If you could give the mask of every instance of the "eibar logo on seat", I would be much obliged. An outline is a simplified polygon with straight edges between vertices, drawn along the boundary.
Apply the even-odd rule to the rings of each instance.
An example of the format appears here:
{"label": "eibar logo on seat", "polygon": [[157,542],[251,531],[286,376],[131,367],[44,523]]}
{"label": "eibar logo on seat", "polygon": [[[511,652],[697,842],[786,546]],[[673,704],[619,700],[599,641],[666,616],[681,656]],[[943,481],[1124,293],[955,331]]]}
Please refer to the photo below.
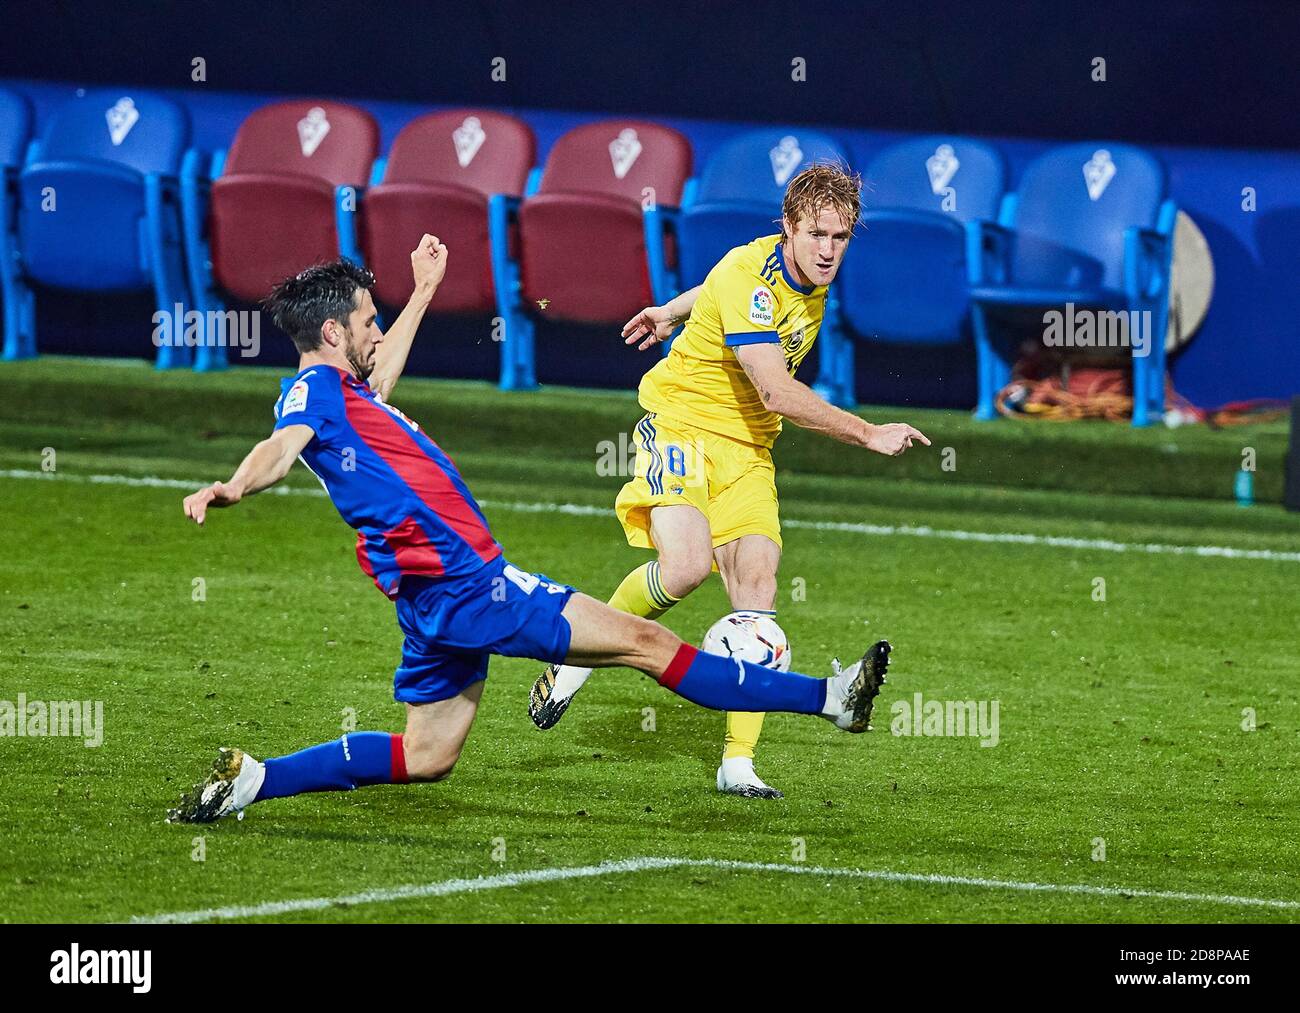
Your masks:
{"label": "eibar logo on seat", "polygon": [[610,142],[609,149],[615,177],[623,180],[643,149],[637,135],[635,129],[626,128],[621,131],[616,139]]}
{"label": "eibar logo on seat", "polygon": [[77,943],[72,943],[69,950],[56,950],[51,953],[50,982],[57,984],[130,984],[134,993],[148,993],[151,987],[151,950],[81,950]]}
{"label": "eibar logo on seat", "polygon": [[478,117],[468,116],[452,135],[458,162],[462,168],[468,167],[486,139],[486,134]]}
{"label": "eibar logo on seat", "polygon": [[121,97],[105,114],[111,142],[115,146],[120,146],[140,117],[139,113],[130,97]]}
{"label": "eibar logo on seat", "polygon": [[769,155],[775,181],[778,186],[784,186],[796,169],[803,162],[803,153],[795,136],[786,136],[779,141],[778,145],[769,151]]}
{"label": "eibar logo on seat", "polygon": [[304,118],[298,121],[297,129],[301,150],[304,157],[311,157],[323,141],[331,127],[324,109],[318,106],[310,109]]}
{"label": "eibar logo on seat", "polygon": [[1097,201],[1103,194],[1116,173],[1116,167],[1109,152],[1104,149],[1098,149],[1083,167],[1083,172],[1090,200]]}
{"label": "eibar logo on seat", "polygon": [[944,190],[949,184],[960,167],[960,160],[956,157],[953,146],[947,144],[940,144],[936,149],[934,154],[926,160],[926,168],[932,192],[937,195],[942,195]]}

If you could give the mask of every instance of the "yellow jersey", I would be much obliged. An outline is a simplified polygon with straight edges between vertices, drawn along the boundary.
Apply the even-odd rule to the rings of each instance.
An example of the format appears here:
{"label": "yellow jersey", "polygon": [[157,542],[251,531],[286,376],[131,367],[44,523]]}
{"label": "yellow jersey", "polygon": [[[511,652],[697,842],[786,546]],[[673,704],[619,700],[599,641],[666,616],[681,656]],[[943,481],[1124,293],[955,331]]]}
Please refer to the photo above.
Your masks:
{"label": "yellow jersey", "polygon": [[823,318],[827,286],[799,286],[784,262],[779,235],[771,235],[730,250],[709,273],[682,333],[674,340],[670,353],[644,375],[639,387],[639,402],[646,410],[704,430],[764,447],[771,447],[781,429],[781,418],[766,408],[734,352],[738,346],[756,343],[780,343],[790,372],[794,373],[816,340]]}

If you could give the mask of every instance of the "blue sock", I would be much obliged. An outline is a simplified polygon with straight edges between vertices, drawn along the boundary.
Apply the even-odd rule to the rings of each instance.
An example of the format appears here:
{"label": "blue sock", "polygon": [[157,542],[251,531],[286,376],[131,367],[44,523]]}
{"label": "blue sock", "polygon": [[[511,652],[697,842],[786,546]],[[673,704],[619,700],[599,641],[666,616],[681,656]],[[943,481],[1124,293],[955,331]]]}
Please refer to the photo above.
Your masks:
{"label": "blue sock", "polygon": [[825,705],[827,681],[795,673],[783,673],[749,662],[743,662],[743,679],[735,659],[709,654],[684,643],[659,680],[661,685],[697,704],[716,710],[761,712],[782,711],[820,715]]}
{"label": "blue sock", "polygon": [[317,791],[346,790],[373,784],[403,783],[407,780],[402,736],[376,732],[360,732],[342,736],[339,740],[313,746],[285,756],[265,760],[266,775],[255,801]]}

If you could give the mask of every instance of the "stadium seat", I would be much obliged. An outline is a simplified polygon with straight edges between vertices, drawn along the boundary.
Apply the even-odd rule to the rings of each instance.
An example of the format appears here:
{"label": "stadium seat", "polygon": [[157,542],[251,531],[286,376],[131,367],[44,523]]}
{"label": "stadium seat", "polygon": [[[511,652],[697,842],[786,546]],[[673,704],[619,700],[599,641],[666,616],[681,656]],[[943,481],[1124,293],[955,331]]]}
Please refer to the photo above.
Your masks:
{"label": "stadium seat", "polygon": [[382,181],[366,192],[361,223],[361,246],[367,264],[376,276],[376,296],[389,306],[403,306],[414,289],[409,255],[424,232],[434,233],[452,250],[452,266],[439,289],[435,309],[447,313],[490,313],[495,306],[488,227],[488,200],[494,194],[522,197],[537,151],[532,129],[513,117],[485,110],[464,110],[423,115],[406,125],[397,136],[387,158]]}
{"label": "stadium seat", "polygon": [[[732,248],[780,230],[781,205],[788,179],[814,161],[848,162],[845,152],[832,138],[817,131],[774,128],[747,132],[733,139],[711,156],[699,177],[688,186],[680,210],[656,208],[647,215],[647,245],[655,303],[664,303],[678,293],[701,283],[715,264]],[[844,351],[850,352],[839,333],[835,292],[829,295],[819,343],[821,368],[816,388],[833,403],[846,404],[845,392],[834,387],[831,379],[842,372]],[[669,270],[668,243],[674,242],[680,263],[676,272]]]}
{"label": "stadium seat", "polygon": [[1173,230],[1177,211],[1169,197],[1164,166],[1148,153],[1128,145],[1087,143],[1055,148],[1027,166],[1017,192],[1005,197],[997,224],[981,223],[971,234],[968,261],[979,372],[978,419],[994,418],[996,394],[1010,381],[1013,351],[990,335],[990,310],[1017,308],[1064,311],[1067,306],[1095,311],[1128,311],[1144,314],[1134,319],[1150,321],[1148,355],[1133,354],[1133,425],[1142,426],[1162,418],[1165,392],[1165,349]]}
{"label": "stadium seat", "polygon": [[35,354],[35,304],[30,282],[81,292],[116,292],[153,289],[157,309],[165,315],[152,328],[159,367],[185,364],[191,355],[181,338],[186,293],[177,177],[191,132],[186,110],[170,100],[146,93],[94,91],[65,103],[52,116],[17,178],[17,263],[6,268],[6,305],[15,315],[6,337],[6,357]]}
{"label": "stadium seat", "polygon": [[30,143],[33,121],[30,105],[23,96],[8,90],[0,90],[0,296],[3,300],[3,358],[7,360],[29,357],[35,354],[34,335],[31,329],[23,330],[24,316],[30,325],[34,309],[29,291],[24,291],[19,284],[17,259],[17,211],[18,177]]}
{"label": "stadium seat", "polygon": [[248,303],[263,300],[277,281],[301,270],[307,265],[343,256],[362,260],[356,238],[356,214],[361,192],[369,180],[378,151],[379,129],[370,113],[347,104],[318,100],[297,100],[268,105],[253,112],[240,126],[229,152],[216,151],[206,172],[199,155],[187,161],[183,175],[186,245],[195,302],[210,327],[195,362],[197,369],[219,368],[226,362],[226,351],[211,324],[223,312],[222,292]]}
{"label": "stadium seat", "polygon": [[[862,233],[847,254],[837,280],[844,321],[860,338],[891,343],[932,344],[961,341],[970,306],[965,262],[968,222],[995,219],[1006,187],[1006,169],[1000,154],[985,144],[957,137],[927,136],[893,145],[876,156],[865,169]],[[852,357],[847,357],[849,372],[840,382],[853,388]]]}
{"label": "stadium seat", "polygon": [[[526,389],[536,385],[531,314],[534,308],[553,320],[594,323],[619,323],[653,299],[647,264],[643,208],[679,205],[691,166],[691,148],[685,137],[668,127],[637,120],[607,120],[578,127],[559,137],[549,153],[537,192],[520,201],[496,194],[489,205],[495,287],[500,315],[506,320],[500,384],[505,389]],[[519,258],[510,255],[510,226],[517,221]]]}

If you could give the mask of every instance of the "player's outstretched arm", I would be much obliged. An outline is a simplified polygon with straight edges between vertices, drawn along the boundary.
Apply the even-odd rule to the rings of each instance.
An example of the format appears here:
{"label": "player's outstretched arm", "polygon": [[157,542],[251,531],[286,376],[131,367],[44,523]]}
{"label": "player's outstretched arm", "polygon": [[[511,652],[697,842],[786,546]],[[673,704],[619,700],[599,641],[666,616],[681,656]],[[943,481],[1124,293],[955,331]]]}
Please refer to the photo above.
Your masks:
{"label": "player's outstretched arm", "polygon": [[289,425],[273,432],[271,436],[257,444],[245,458],[229,481],[214,483],[186,497],[183,502],[183,510],[187,517],[203,525],[208,507],[231,507],[245,496],[254,494],[277,483],[287,475],[297,457],[315,435],[312,428],[305,425]]}
{"label": "player's outstretched arm", "polygon": [[703,286],[701,285],[680,294],[662,306],[646,307],[628,321],[622,328],[622,335],[629,346],[640,341],[638,351],[643,350],[668,339],[676,328],[688,318]]}
{"label": "player's outstretched arm", "polygon": [[737,346],[736,354],[750,380],[767,408],[801,427],[821,433],[846,444],[863,447],[888,456],[895,456],[910,448],[914,439],[929,447],[931,441],[912,426],[902,423],[876,425],[828,403],[807,386],[789,374],[780,345],[775,343]]}
{"label": "player's outstretched arm", "polygon": [[414,290],[408,302],[376,348],[376,363],[369,380],[370,385],[385,401],[404,369],[414,337],[425,313],[445,274],[447,263],[447,248],[436,236],[425,234],[411,255],[412,268],[415,284]]}

